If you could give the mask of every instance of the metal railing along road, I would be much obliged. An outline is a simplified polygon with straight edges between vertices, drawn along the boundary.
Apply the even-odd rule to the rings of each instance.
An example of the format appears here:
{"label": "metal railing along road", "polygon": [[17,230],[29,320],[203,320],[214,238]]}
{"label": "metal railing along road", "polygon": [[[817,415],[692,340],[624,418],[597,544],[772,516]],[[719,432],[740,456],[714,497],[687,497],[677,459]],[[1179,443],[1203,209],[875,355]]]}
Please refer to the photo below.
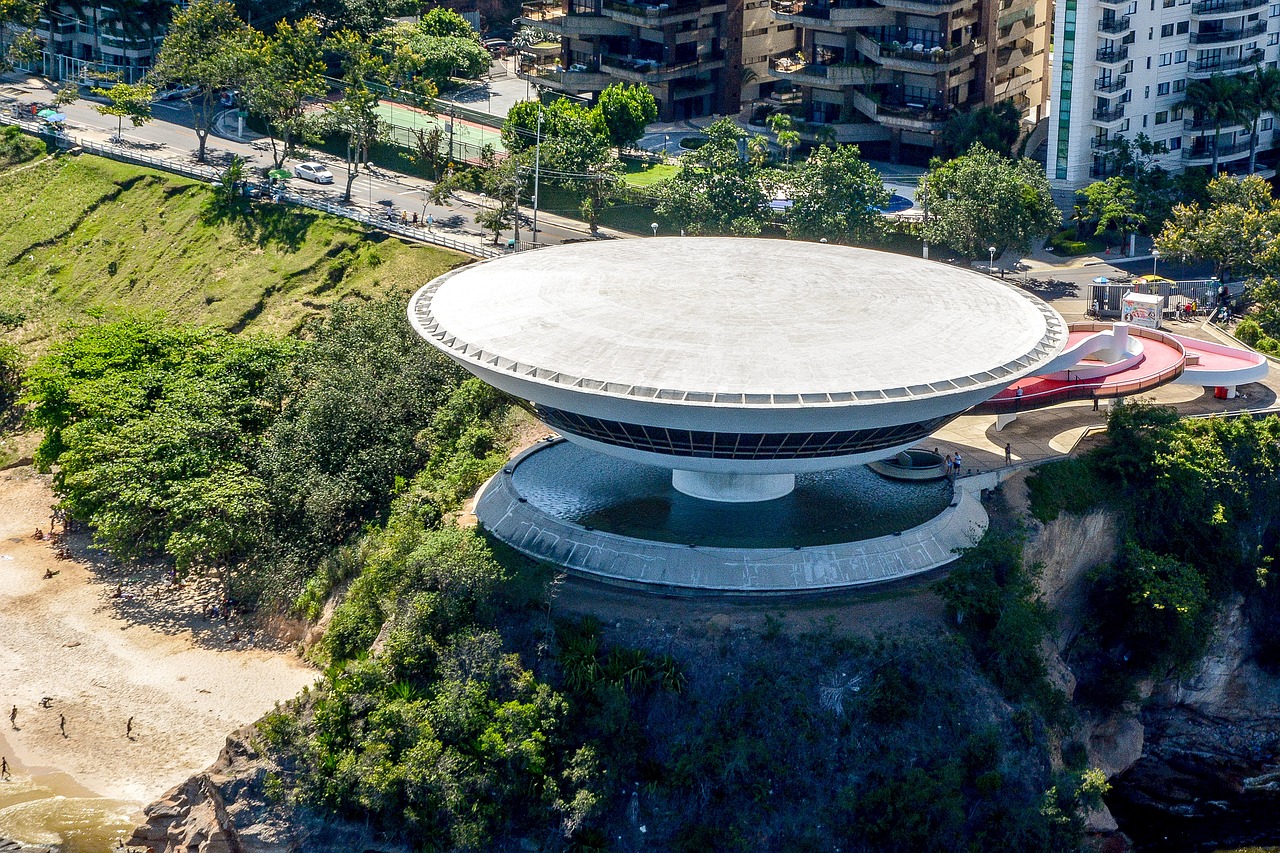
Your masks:
{"label": "metal railing along road", "polygon": [[[63,149],[78,148],[84,152],[123,162],[144,166],[207,182],[217,182],[223,173],[211,166],[149,156],[123,147],[86,140],[56,129],[47,123],[29,121],[9,113],[0,112],[0,123],[16,126],[26,132],[51,142]],[[413,240],[440,246],[483,258],[491,258],[506,254],[502,249],[456,239],[433,230],[402,223],[385,216],[378,216],[354,206],[345,206],[295,193],[281,192],[273,197],[279,201],[315,209]]]}

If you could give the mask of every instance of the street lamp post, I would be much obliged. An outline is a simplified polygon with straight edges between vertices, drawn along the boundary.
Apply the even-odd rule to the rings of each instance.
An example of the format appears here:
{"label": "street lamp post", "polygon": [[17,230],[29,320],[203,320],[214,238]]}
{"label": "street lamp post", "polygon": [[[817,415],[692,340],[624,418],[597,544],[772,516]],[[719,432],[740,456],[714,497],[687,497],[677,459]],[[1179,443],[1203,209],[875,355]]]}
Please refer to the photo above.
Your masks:
{"label": "street lamp post", "polygon": [[989,266],[988,270],[990,274],[994,274],[994,258],[996,250],[996,246],[990,246],[989,249]]}
{"label": "street lamp post", "polygon": [[1152,272],[1153,278],[1157,272],[1157,268],[1158,260],[1160,256],[1159,250],[1153,248],[1152,253],[1152,257],[1153,265]]}

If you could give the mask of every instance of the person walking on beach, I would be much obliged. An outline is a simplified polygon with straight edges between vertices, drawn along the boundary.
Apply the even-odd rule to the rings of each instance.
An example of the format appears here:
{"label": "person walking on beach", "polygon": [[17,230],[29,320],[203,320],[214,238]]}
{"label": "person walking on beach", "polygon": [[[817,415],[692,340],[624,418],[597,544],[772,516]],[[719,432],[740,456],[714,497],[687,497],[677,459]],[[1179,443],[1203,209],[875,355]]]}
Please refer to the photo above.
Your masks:
{"label": "person walking on beach", "polygon": [[128,720],[126,726],[126,738],[132,740],[132,732],[134,717],[131,716]]}
{"label": "person walking on beach", "polygon": [[60,732],[63,737],[67,739],[67,735],[65,729],[65,715],[61,714],[60,713],[59,718]]}
{"label": "person walking on beach", "polygon": [[17,708],[15,704],[12,708],[9,716],[11,724],[11,727],[15,730],[17,729],[16,724]]}
{"label": "person walking on beach", "polygon": [[7,780],[10,778],[10,773],[6,758],[0,756],[0,778]]}

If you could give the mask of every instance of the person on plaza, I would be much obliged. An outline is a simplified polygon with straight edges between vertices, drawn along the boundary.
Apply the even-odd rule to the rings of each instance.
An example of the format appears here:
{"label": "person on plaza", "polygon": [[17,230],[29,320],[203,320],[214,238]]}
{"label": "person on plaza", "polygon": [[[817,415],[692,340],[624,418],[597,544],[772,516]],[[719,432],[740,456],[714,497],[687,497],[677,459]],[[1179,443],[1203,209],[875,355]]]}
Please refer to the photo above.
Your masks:
{"label": "person on plaza", "polygon": [[957,451],[954,455],[954,465],[957,478],[960,474],[960,472],[962,465],[962,459],[961,454]]}
{"label": "person on plaza", "polygon": [[1011,443],[1007,443],[1004,450],[1005,462],[1006,465],[1010,465],[1012,462],[1012,458]]}

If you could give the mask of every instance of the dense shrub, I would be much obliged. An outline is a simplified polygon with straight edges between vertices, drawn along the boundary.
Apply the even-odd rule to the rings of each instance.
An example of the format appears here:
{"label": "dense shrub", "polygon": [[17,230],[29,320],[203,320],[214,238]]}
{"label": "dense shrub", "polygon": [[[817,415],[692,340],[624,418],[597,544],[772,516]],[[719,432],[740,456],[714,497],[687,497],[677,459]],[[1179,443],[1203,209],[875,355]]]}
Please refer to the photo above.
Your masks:
{"label": "dense shrub", "polygon": [[1030,497],[1030,508],[1034,517],[1043,522],[1052,521],[1062,512],[1082,514],[1098,506],[1105,498],[1106,493],[1102,483],[1089,460],[1068,458],[1057,462],[1037,466],[1027,481]]}

